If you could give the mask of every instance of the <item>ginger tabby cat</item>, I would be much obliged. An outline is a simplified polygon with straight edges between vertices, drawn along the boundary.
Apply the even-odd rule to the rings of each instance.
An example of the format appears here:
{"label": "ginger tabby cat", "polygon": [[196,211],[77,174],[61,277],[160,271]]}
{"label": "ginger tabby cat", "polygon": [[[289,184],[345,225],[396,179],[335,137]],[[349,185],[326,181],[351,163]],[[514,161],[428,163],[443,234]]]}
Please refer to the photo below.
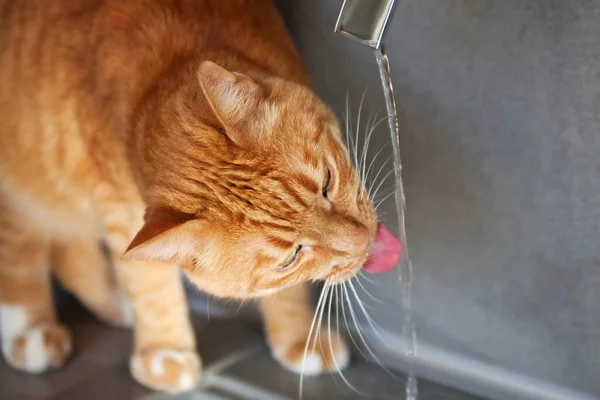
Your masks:
{"label": "ginger tabby cat", "polygon": [[[137,381],[154,389],[175,392],[192,389],[199,380],[201,361],[197,353],[180,276],[181,270],[200,290],[226,298],[261,298],[267,336],[274,357],[291,370],[300,371],[312,316],[306,284],[320,279],[335,283],[352,277],[369,258],[373,271],[390,268],[399,260],[399,242],[377,222],[375,211],[343,144],[341,131],[335,116],[311,89],[310,79],[279,14],[270,0],[0,0],[0,287],[0,339],[5,360],[16,369],[35,374],[63,364],[71,351],[71,338],[54,311],[50,284],[52,275],[98,317],[111,324],[134,325],[134,349],[129,368]],[[316,375],[348,364],[348,346],[335,334],[320,337],[329,342],[309,352],[303,373]]]}

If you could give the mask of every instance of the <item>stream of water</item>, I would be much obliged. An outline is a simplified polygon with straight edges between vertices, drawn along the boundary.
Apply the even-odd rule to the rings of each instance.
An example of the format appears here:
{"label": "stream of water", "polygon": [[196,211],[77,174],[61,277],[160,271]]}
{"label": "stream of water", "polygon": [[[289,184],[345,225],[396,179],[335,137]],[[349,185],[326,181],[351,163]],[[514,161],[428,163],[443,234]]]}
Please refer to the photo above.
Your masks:
{"label": "stream of water", "polygon": [[400,239],[403,245],[403,253],[400,261],[399,274],[401,289],[402,336],[406,344],[405,354],[406,358],[408,377],[405,390],[406,400],[418,400],[417,380],[414,371],[414,364],[417,348],[416,332],[412,312],[412,280],[413,276],[412,265],[409,255],[406,237],[405,220],[405,210],[406,204],[402,179],[402,167],[399,144],[399,129],[389,63],[383,44],[379,49],[374,50],[377,61],[385,97],[388,120],[392,143],[396,185],[395,196],[395,201],[399,224]]}

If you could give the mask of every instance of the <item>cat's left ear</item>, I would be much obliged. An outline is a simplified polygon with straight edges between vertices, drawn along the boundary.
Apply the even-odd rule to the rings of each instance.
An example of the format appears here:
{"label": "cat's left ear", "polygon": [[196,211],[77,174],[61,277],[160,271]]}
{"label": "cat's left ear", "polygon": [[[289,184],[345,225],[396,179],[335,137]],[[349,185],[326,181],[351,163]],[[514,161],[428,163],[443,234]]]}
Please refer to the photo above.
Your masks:
{"label": "cat's left ear", "polygon": [[220,66],[210,61],[203,61],[199,68],[198,77],[201,88],[215,115],[225,129],[226,133],[233,142],[240,146],[246,145],[257,138],[248,137],[254,133],[249,124],[255,119],[261,102],[266,96],[266,91],[263,86],[248,76],[235,72],[231,72]]}
{"label": "cat's left ear", "polygon": [[203,222],[198,220],[192,215],[184,213],[165,207],[153,207],[146,210],[145,223],[136,236],[123,256],[124,260],[146,261],[151,260],[179,264],[184,264],[191,260],[201,244]]}

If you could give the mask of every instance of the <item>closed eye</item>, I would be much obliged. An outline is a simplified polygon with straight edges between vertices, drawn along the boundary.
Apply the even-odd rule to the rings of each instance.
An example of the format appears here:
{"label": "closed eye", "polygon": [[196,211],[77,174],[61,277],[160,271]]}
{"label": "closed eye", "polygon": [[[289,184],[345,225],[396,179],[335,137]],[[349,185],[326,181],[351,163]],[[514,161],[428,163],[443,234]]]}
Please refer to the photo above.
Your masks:
{"label": "closed eye", "polygon": [[322,193],[323,197],[328,198],[328,192],[331,186],[332,177],[330,168],[327,165],[326,170],[326,175],[323,184],[322,189]]}
{"label": "closed eye", "polygon": [[278,267],[278,270],[283,271],[288,270],[293,266],[294,266],[296,261],[297,261],[301,248],[302,250],[302,245],[297,245],[294,251],[286,261]]}

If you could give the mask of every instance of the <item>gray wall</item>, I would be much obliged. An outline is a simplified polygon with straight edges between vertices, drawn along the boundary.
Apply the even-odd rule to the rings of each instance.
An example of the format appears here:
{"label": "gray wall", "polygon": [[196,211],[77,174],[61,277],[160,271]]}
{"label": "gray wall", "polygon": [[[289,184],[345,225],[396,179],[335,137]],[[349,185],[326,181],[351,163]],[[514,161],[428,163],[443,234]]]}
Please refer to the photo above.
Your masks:
{"label": "gray wall", "polygon": [[[400,0],[385,41],[391,61],[402,132],[401,140],[408,207],[408,237],[415,270],[415,302],[419,339],[424,343],[513,372],[600,396],[600,30],[600,0],[521,0],[499,1],[473,0]],[[368,87],[364,112],[383,114],[384,106],[375,62],[370,48],[332,33],[341,0],[279,0],[279,5],[324,99],[342,116],[347,90],[356,109],[363,90]],[[385,330],[398,331],[401,318],[397,310],[398,287],[387,276],[376,278],[383,284],[369,287],[387,306],[372,302],[375,319]],[[395,228],[392,200],[384,205],[390,228]],[[387,144],[388,131],[379,129],[374,148]]]}

